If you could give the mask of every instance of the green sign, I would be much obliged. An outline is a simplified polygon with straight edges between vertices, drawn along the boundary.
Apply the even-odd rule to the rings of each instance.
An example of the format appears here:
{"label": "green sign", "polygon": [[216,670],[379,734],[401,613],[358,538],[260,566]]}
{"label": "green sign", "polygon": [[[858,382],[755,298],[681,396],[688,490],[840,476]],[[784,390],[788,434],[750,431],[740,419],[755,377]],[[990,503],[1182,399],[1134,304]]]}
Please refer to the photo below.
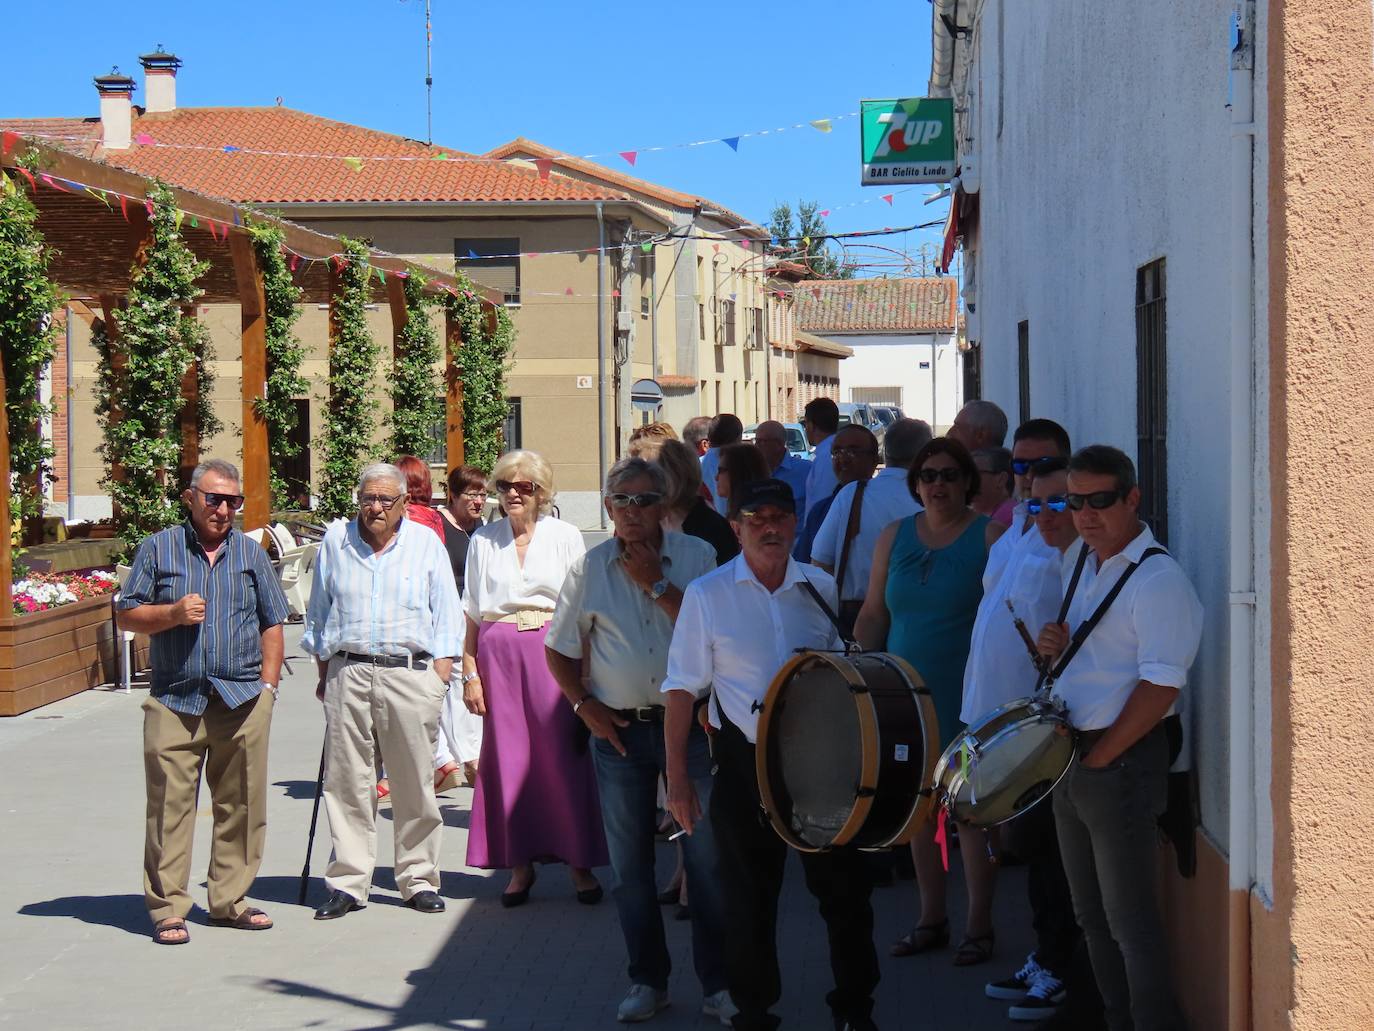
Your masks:
{"label": "green sign", "polygon": [[860,106],[862,173],[862,186],[880,186],[945,182],[954,177],[957,167],[953,98],[913,98],[909,99],[863,100]]}

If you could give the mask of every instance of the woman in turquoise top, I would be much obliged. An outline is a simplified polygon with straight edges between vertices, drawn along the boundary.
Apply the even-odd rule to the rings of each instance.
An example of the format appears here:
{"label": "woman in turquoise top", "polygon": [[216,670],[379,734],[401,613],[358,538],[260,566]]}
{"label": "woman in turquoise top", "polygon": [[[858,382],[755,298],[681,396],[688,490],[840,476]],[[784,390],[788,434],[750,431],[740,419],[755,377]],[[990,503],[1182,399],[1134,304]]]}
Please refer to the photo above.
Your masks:
{"label": "woman in turquoise top", "polygon": [[[887,526],[876,545],[869,589],[855,627],[856,640],[867,650],[884,650],[904,658],[916,668],[931,693],[938,721],[942,751],[963,726],[959,719],[964,674],[974,621],[982,595],[982,578],[989,548],[1005,528],[968,507],[980,488],[977,467],[966,448],[950,437],[933,439],[918,455],[908,473],[908,486],[925,510]],[[935,837],[937,822],[931,819],[912,840],[921,911],[916,927],[892,946],[891,954],[905,957],[949,944],[944,865]],[[985,962],[991,955],[994,940],[991,912],[995,870],[984,831],[961,824],[959,841],[969,894],[967,929],[953,961],[960,966]]]}

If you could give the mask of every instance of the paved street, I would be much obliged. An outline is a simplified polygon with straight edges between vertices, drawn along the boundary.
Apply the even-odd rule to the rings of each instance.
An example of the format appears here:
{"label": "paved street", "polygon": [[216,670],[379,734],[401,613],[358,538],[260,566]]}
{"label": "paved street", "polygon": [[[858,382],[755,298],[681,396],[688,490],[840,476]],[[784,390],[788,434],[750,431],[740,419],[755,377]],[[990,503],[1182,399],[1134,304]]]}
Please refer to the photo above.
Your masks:
{"label": "paved street", "polygon": [[[463,868],[471,791],[463,788],[444,796],[443,891],[449,909],[441,916],[421,916],[401,906],[392,880],[390,820],[383,820],[372,905],[337,922],[314,923],[309,909],[295,905],[323,724],[313,694],[313,668],[299,650],[299,626],[287,634],[289,664],[273,729],[267,853],[252,898],[277,921],[273,931],[254,933],[208,927],[202,910],[192,913],[190,946],[158,949],[149,940],[140,882],[143,799],[140,704],[147,693],[91,692],[0,724],[0,1023],[15,1028],[125,1028],[134,1027],[378,1029],[409,1028],[576,1029],[613,1027],[615,1008],[625,989],[623,944],[611,902],[592,908],[576,905],[564,869],[543,867],[529,906],[507,913],[496,902],[506,876]],[[913,921],[914,889],[906,883],[877,893],[878,939],[884,969],[875,1017],[883,1028],[1006,1028],[1005,1007],[982,998],[981,983],[1018,965],[1030,942],[1022,869],[1006,870],[999,902],[999,954],[991,965],[955,971],[948,951],[904,961],[887,958],[886,945]],[[780,922],[785,992],[780,1011],[788,1028],[829,1029],[822,996],[830,983],[822,925],[792,863]],[[691,970],[687,925],[670,922],[673,1006],[649,1026],[665,1031],[714,1026],[699,1017],[700,991]],[[202,795],[192,893],[203,902],[210,827],[209,798]],[[321,817],[309,899],[319,902],[329,834]],[[668,845],[659,847],[662,866],[672,862]]]}

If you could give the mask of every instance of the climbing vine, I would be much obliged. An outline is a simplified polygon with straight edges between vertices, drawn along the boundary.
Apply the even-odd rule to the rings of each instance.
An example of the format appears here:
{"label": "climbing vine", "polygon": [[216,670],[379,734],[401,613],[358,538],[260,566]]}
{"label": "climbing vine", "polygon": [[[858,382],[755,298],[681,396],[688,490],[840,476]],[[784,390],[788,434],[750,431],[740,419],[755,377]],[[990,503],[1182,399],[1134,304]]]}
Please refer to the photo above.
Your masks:
{"label": "climbing vine", "polygon": [[432,428],[444,418],[443,387],[435,366],[443,358],[439,340],[430,316],[437,302],[425,294],[426,279],[412,272],[402,280],[407,318],[400,335],[399,346],[393,360],[392,380],[391,449],[393,455],[423,455],[433,447]]}
{"label": "climbing vine", "polygon": [[371,447],[374,412],[373,385],[379,350],[366,324],[366,308],[369,298],[369,251],[362,243],[341,237],[343,257],[335,260],[337,288],[331,310],[332,328],[328,375],[328,395],[320,447],[323,457],[318,509],[325,518],[344,517],[355,511],[354,496],[357,476]]}
{"label": "climbing vine", "polygon": [[484,305],[468,279],[459,271],[457,278],[459,290],[445,300],[448,312],[459,324],[462,342],[456,357],[455,370],[463,385],[463,413],[466,462],[489,472],[503,449],[502,428],[510,410],[506,389],[506,378],[510,370],[515,337],[514,328],[505,307],[497,307],[495,333],[488,331]]}
{"label": "climbing vine", "polygon": [[108,326],[98,325],[92,341],[98,353],[96,412],[102,426],[101,454],[108,468],[102,483],[114,503],[116,531],[130,556],[144,537],[179,521],[177,470],[181,451],[180,417],[183,406],[180,386],[188,369],[197,362],[197,378],[201,385],[195,418],[201,441],[218,430],[218,422],[209,409],[210,357],[208,334],[194,316],[194,304],[203,292],[194,284],[210,267],[194,255],[180,235],[180,217],[169,189],[156,180],[148,193],[150,233],[144,264],[134,266],[126,304],[116,315],[118,333],[110,334]]}
{"label": "climbing vine", "polygon": [[[27,192],[8,176],[0,175],[0,316],[0,342],[3,346],[6,409],[9,421],[10,469],[4,471],[11,486],[10,510],[13,519],[26,519],[41,515],[44,487],[52,480],[51,463],[54,451],[41,434],[41,420],[51,414],[52,406],[39,402],[39,381],[53,359],[56,348],[56,325],[52,315],[62,302],[48,271],[53,255],[37,226],[38,211]],[[19,161],[31,174],[37,166],[32,153]],[[19,477],[16,485],[10,477],[10,472]]]}
{"label": "climbing vine", "polygon": [[285,233],[280,225],[263,222],[250,222],[247,226],[263,281],[265,300],[266,367],[267,373],[265,397],[255,402],[256,413],[266,422],[271,466],[271,491],[273,508],[286,508],[292,503],[282,469],[287,460],[299,454],[301,446],[290,438],[299,421],[294,399],[308,390],[309,384],[300,372],[305,350],[293,331],[300,314],[298,303],[302,292],[293,279],[282,249]]}

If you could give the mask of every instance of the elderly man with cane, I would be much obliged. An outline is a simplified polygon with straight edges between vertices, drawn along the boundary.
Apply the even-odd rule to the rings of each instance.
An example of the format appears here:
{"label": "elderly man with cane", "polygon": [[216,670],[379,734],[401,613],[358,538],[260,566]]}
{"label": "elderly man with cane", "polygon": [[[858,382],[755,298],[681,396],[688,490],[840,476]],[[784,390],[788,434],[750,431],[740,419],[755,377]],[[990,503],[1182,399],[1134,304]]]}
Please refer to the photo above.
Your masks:
{"label": "elderly man with cane", "polygon": [[430,529],[405,519],[406,478],[394,465],[374,464],[363,470],[358,484],[358,518],[331,524],[319,552],[301,647],[316,657],[327,724],[323,792],[334,851],[325,877],[330,896],[315,912],[316,920],[336,919],[364,906],[372,878],[376,844],[376,771],[384,758],[390,777],[394,820],[396,885],[407,905],[425,914],[445,910],[439,891],[438,859],[442,821],[433,789],[433,758],[439,718],[452,665],[461,648],[461,618],[457,591],[442,542]]}
{"label": "elderly man with cane", "polygon": [[272,919],[244,901],[260,866],[265,841],[268,737],[284,650],[282,626],[289,612],[286,600],[264,549],[232,528],[233,516],[244,502],[239,472],[231,463],[215,459],[197,465],[182,499],[189,511],[189,521],[151,535],[139,546],[127,584],[116,606],[119,628],[151,635],[152,688],[144,707],[144,757],[147,786],[144,890],[157,944],[180,945],[190,941],[185,919],[193,905],[188,890],[197,794],[202,767],[213,800],[214,830],[207,888],[211,924],[249,930],[270,929]]}

